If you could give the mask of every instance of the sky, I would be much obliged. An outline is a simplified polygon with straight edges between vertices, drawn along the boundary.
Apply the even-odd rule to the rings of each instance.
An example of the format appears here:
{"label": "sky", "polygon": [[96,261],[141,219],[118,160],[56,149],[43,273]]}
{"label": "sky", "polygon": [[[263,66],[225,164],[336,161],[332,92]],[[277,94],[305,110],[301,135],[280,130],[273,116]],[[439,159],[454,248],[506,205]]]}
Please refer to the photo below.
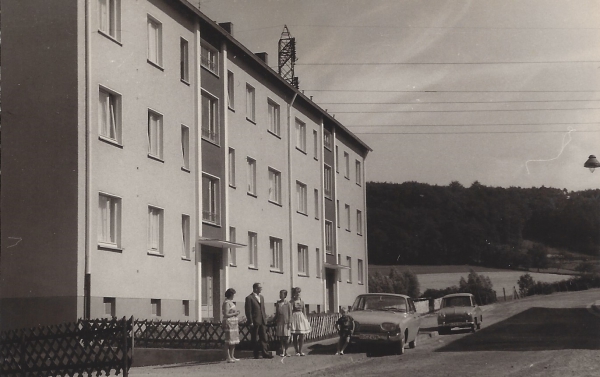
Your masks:
{"label": "sky", "polygon": [[202,12],[215,21],[234,23],[234,37],[253,52],[268,52],[270,66],[276,70],[278,42],[285,24],[296,41],[298,59],[294,68],[302,90],[372,148],[366,162],[367,181],[403,183],[409,180],[442,186],[456,180],[468,188],[475,180],[488,187],[552,187],[574,191],[600,188],[600,169],[592,174],[582,166],[590,154],[600,155],[600,0],[308,0],[189,0],[199,4]]}

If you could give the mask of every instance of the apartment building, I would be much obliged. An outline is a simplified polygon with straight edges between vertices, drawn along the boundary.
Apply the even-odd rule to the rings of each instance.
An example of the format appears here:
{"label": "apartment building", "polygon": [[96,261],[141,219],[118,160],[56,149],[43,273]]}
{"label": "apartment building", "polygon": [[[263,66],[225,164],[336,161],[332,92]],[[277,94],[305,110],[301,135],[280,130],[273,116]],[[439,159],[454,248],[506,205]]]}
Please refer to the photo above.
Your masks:
{"label": "apartment building", "polygon": [[338,121],[269,68],[266,53],[254,54],[235,39],[233,24],[216,24],[186,0],[57,0],[3,1],[3,122],[1,215],[2,227],[0,266],[0,328],[4,329],[97,317],[122,316],[175,320],[219,319],[225,289],[235,288],[240,302],[256,281],[262,283],[269,313],[281,290],[300,285],[309,312],[337,311],[339,307],[351,305],[356,295],[367,291],[367,271],[365,158],[371,149]]}

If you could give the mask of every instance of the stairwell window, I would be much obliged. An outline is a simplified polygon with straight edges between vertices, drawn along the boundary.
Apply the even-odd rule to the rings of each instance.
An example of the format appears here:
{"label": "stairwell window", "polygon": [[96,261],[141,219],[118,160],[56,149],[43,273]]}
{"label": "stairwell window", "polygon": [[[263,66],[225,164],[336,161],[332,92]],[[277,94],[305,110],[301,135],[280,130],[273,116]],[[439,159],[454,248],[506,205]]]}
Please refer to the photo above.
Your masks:
{"label": "stairwell window", "polygon": [[108,36],[117,41],[120,41],[121,37],[121,0],[98,0],[99,10],[99,31],[106,36]]}
{"label": "stairwell window", "polygon": [[218,76],[219,73],[219,55],[217,50],[211,46],[210,46],[202,42],[201,47],[201,66]]}
{"label": "stairwell window", "polygon": [[99,126],[99,135],[100,137],[121,145],[122,126],[121,128],[121,96],[105,88],[100,87],[99,92],[98,122]]}
{"label": "stairwell window", "polygon": [[203,91],[201,97],[202,113],[202,124],[201,126],[202,138],[216,145],[220,145],[220,138],[218,118],[218,99]]}
{"label": "stairwell window", "polygon": [[152,17],[148,15],[147,21],[148,29],[148,56],[147,58],[149,62],[158,67],[162,67],[162,25],[159,21]]}
{"label": "stairwell window", "polygon": [[210,224],[216,225],[220,225],[220,182],[219,178],[205,174],[203,174],[202,181],[202,205],[203,221]]}
{"label": "stairwell window", "polygon": [[332,170],[330,166],[326,164],[324,166],[324,194],[326,198],[331,199],[332,199]]}
{"label": "stairwell window", "polygon": [[164,210],[158,207],[148,206],[148,254],[163,255],[163,248]]}
{"label": "stairwell window", "polygon": [[149,157],[152,157],[157,159],[162,160],[163,156],[163,116],[160,114],[149,109],[148,114],[148,153]]}
{"label": "stairwell window", "polygon": [[332,139],[332,135],[330,131],[324,130],[323,136],[324,138],[324,147],[329,150],[332,150],[332,144],[333,146]]}
{"label": "stairwell window", "polygon": [[329,254],[333,254],[334,250],[334,236],[333,223],[330,221],[326,220],[325,223],[325,240],[326,252]]}
{"label": "stairwell window", "polygon": [[99,196],[99,216],[98,241],[99,245],[112,248],[120,248],[121,224],[121,198],[102,193]]}

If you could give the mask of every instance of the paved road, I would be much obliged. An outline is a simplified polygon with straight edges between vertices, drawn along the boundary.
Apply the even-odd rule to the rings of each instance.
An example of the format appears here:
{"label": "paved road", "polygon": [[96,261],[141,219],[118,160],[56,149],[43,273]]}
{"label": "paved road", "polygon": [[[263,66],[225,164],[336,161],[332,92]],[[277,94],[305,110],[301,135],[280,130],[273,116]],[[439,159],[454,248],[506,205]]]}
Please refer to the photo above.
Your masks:
{"label": "paved road", "polygon": [[231,375],[260,377],[309,375],[314,376],[367,376],[398,375],[425,377],[434,376],[538,376],[542,377],[589,376],[599,377],[600,373],[600,316],[594,315],[588,306],[600,299],[600,289],[579,292],[563,293],[546,296],[536,296],[512,302],[495,304],[485,307],[483,329],[474,334],[466,331],[457,331],[450,335],[439,336],[435,330],[435,316],[423,317],[422,328],[416,349],[408,349],[406,355],[398,356],[383,353],[368,357],[363,353],[349,353],[343,356],[335,356],[335,342],[331,340],[311,345],[307,356],[268,360],[244,359],[235,364],[215,363],[195,363],[169,366],[132,368],[129,376],[227,376]]}

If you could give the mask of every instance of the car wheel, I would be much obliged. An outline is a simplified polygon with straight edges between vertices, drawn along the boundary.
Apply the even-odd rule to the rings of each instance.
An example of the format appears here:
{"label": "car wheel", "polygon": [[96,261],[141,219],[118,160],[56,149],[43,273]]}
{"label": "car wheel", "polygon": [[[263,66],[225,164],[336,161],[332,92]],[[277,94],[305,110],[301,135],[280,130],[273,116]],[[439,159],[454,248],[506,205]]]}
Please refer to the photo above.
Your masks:
{"label": "car wheel", "polygon": [[481,328],[482,316],[477,324],[477,329],[481,329]]}
{"label": "car wheel", "polygon": [[415,337],[413,341],[409,342],[409,348],[414,349],[417,345],[417,339],[419,334],[419,330],[418,328]]}
{"label": "car wheel", "polygon": [[473,333],[476,332],[477,328],[479,327],[478,325],[478,321],[476,318],[473,325],[471,325],[471,330]]}
{"label": "car wheel", "polygon": [[405,352],[405,343],[403,335],[400,341],[397,346],[397,349],[396,354],[399,355],[403,355]]}

